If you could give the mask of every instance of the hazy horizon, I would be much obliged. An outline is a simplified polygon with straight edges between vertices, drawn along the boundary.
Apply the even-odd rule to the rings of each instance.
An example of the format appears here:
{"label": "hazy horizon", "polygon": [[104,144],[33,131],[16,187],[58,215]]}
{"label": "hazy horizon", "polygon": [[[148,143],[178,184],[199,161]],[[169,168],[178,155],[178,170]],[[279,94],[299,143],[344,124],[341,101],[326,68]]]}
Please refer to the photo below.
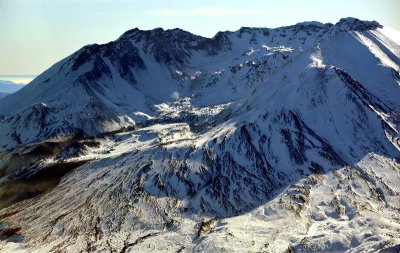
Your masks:
{"label": "hazy horizon", "polygon": [[0,75],[0,81],[10,81],[16,84],[26,84],[33,80],[37,75],[18,75],[12,74],[10,75]]}

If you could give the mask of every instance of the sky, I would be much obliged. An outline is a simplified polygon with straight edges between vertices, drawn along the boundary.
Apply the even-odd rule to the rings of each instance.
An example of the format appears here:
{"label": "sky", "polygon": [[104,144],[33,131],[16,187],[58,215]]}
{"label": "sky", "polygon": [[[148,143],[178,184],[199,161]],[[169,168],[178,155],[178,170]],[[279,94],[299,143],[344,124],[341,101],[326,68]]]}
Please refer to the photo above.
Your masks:
{"label": "sky", "polygon": [[281,0],[277,1],[261,0],[150,0],[145,1],[133,0],[0,0],[0,76],[21,75],[38,75],[55,63],[87,44],[104,43],[117,39],[122,33],[133,28],[148,29],[159,27],[166,29],[178,27],[202,36],[211,37],[219,31],[236,30],[243,26],[275,28],[281,26],[291,25],[304,21],[315,21],[336,23],[342,17],[354,17],[366,20],[374,20],[400,31],[400,18],[398,14],[400,7],[400,0],[337,0],[333,1],[317,0]]}

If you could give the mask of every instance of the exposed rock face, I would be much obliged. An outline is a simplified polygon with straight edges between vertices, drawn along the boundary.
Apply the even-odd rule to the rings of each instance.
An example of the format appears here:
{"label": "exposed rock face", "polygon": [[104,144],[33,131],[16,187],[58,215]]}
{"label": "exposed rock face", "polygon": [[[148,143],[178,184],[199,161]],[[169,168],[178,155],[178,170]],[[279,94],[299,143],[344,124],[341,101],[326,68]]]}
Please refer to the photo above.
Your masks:
{"label": "exposed rock face", "polygon": [[372,30],[384,27],[377,22],[375,21],[364,21],[354,18],[342,18],[335,26],[335,27],[334,31],[338,32],[353,31],[363,32],[365,31]]}
{"label": "exposed rock face", "polygon": [[334,25],[310,22],[274,29],[244,27],[235,32],[219,32],[212,38],[204,38],[179,29],[142,31],[138,29],[127,31],[117,40],[104,45],[89,45],[56,64],[19,92],[0,100],[0,248],[7,251],[77,252],[81,251],[132,252],[157,251],[180,252],[300,252],[341,251],[358,252],[396,249],[398,243],[400,200],[400,131],[399,43],[384,35],[384,30],[378,23],[346,18]]}

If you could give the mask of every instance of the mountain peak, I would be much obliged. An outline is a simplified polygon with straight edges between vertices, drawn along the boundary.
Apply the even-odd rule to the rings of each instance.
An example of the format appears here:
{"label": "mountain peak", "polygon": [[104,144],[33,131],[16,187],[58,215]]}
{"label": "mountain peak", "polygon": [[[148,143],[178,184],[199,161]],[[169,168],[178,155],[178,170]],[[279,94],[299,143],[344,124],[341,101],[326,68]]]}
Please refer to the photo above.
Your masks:
{"label": "mountain peak", "polygon": [[295,26],[304,27],[308,27],[310,26],[323,28],[328,26],[329,27],[334,25],[330,23],[323,23],[316,21],[306,21],[304,22],[300,22],[295,25]]}
{"label": "mountain peak", "polygon": [[179,28],[168,29],[166,30],[160,27],[159,28],[155,28],[150,30],[142,30],[138,28],[131,29],[120,36],[119,39],[132,39],[137,41],[140,40],[153,40],[154,38],[159,39],[161,38],[166,39],[176,39],[174,40],[185,38],[203,38],[203,37],[196,35],[193,34],[189,32]]}
{"label": "mountain peak", "polygon": [[[235,32],[240,34],[247,33],[251,33],[256,31],[266,33],[272,30],[281,30],[288,29],[303,30],[301,29],[309,30],[309,29],[318,31],[322,29],[326,31],[332,30],[332,34],[349,31],[358,31],[360,32],[368,30],[372,30],[384,27],[376,21],[366,21],[351,17],[342,18],[334,25],[331,23],[323,23],[316,21],[310,21],[300,22],[294,25],[274,28],[248,27],[242,27]],[[162,41],[187,42],[198,40],[206,40],[209,38],[193,34],[180,28],[166,29],[160,27],[149,30],[143,30],[136,28],[129,30],[120,36],[119,39],[126,39],[138,41],[142,40],[147,41],[158,41],[161,39]],[[217,37],[226,36],[233,33],[232,31],[227,31],[221,32],[220,30],[213,38]]]}
{"label": "mountain peak", "polygon": [[360,20],[356,18],[350,17],[346,17],[348,18],[343,18],[341,19],[335,24],[334,29],[335,32],[352,31],[357,31],[362,32],[368,30],[373,30],[378,28],[382,28],[383,26],[376,21],[366,21]]}

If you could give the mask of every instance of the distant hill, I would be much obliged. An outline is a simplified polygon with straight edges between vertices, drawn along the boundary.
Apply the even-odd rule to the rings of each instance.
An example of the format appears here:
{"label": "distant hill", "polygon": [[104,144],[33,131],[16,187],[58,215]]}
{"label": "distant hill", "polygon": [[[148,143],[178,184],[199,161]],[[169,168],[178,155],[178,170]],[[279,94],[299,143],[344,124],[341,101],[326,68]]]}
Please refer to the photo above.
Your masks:
{"label": "distant hill", "polygon": [[[0,80],[0,93],[9,93],[7,94],[13,93],[17,91],[23,87],[24,87],[24,84],[16,83],[15,83],[11,81],[5,80]],[[0,97],[1,99],[1,95]]]}

